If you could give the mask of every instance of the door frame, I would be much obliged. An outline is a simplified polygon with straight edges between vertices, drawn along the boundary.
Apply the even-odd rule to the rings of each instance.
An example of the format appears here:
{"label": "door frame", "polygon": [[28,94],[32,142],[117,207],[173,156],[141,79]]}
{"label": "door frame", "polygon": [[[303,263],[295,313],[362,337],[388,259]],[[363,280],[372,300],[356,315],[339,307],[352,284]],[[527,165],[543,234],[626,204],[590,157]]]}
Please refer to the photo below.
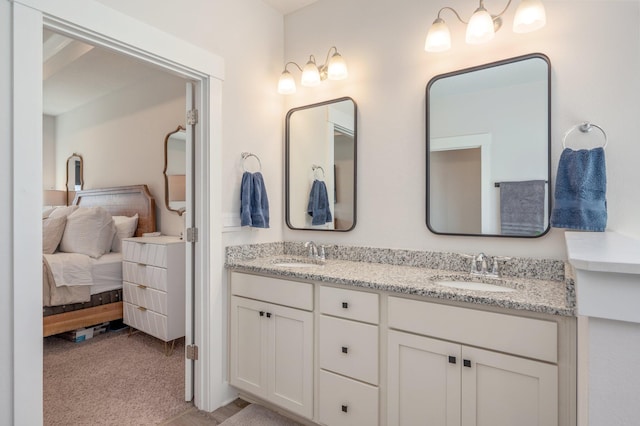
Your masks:
{"label": "door frame", "polygon": [[193,307],[195,319],[195,342],[199,348],[200,355],[195,367],[195,406],[209,412],[226,401],[229,392],[222,366],[222,350],[216,349],[223,333],[221,316],[223,301],[219,291],[212,291],[223,273],[222,248],[216,241],[221,232],[221,187],[222,119],[221,102],[224,61],[220,57],[94,1],[86,0],[9,0],[12,4],[12,95],[13,203],[12,208],[14,245],[13,262],[13,419],[15,424],[43,424],[42,397],[42,337],[41,285],[37,291],[24,284],[41,282],[41,268],[34,268],[41,260],[42,233],[40,225],[42,170],[32,162],[42,158],[42,30],[47,28],[152,64],[176,75],[194,82],[200,121],[195,131],[195,222],[199,230],[199,240],[195,245],[195,302]]}

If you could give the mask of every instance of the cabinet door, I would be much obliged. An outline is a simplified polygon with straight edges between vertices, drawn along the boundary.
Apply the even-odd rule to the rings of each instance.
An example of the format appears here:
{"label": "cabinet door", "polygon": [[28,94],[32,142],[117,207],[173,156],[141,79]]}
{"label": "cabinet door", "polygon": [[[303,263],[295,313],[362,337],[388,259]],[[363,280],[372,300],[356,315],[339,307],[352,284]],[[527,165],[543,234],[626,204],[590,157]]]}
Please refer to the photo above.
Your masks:
{"label": "cabinet door", "polygon": [[460,377],[461,345],[390,330],[388,336],[388,424],[401,426],[424,425],[460,426],[460,403],[461,381]]}
{"label": "cabinet door", "polygon": [[266,386],[267,376],[266,355],[267,339],[267,324],[264,320],[268,305],[267,303],[232,296],[231,301],[230,324],[230,357],[229,361],[230,371],[230,383],[238,388],[266,398],[267,390]]}
{"label": "cabinet door", "polygon": [[494,352],[462,346],[463,359],[469,366],[462,366],[462,426],[555,426],[558,422],[557,366]]}
{"label": "cabinet door", "polygon": [[313,417],[313,316],[311,312],[274,305],[269,305],[266,316],[269,338],[267,362],[268,368],[268,399],[284,408],[308,418]]}

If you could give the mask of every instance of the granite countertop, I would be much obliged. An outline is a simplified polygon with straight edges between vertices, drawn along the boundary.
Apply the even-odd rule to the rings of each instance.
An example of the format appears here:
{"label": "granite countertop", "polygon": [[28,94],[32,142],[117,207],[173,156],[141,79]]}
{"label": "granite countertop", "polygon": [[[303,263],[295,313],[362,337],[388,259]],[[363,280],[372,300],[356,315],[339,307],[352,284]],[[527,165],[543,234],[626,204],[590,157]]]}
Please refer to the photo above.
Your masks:
{"label": "granite countertop", "polygon": [[[460,270],[438,269],[431,269],[427,267],[337,259],[328,259],[323,265],[317,264],[309,266],[282,266],[277,263],[311,262],[308,257],[285,254],[262,253],[260,257],[227,256],[226,267],[234,271],[264,274],[286,278],[306,280],[378,290],[394,293],[414,295],[437,299],[441,299],[556,315],[569,316],[575,315],[575,306],[573,292],[573,279],[535,279],[523,277],[514,277],[494,278],[473,276]],[[439,280],[448,281],[477,281],[511,288],[515,291],[505,292],[466,290],[441,286],[434,282]]]}

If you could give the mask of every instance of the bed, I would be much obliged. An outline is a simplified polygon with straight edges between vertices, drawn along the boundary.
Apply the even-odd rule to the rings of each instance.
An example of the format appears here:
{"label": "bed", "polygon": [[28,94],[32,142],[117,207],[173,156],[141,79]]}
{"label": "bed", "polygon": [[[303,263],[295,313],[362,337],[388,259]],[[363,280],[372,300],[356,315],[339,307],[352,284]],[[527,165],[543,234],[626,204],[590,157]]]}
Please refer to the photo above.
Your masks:
{"label": "bed", "polygon": [[[121,253],[107,253],[90,261],[91,275],[103,277],[92,290],[89,302],[73,303],[65,303],[61,305],[43,306],[43,337],[48,336],[123,318],[122,292]],[[140,236],[144,233],[156,232],[156,215],[155,202],[146,185],[128,186],[78,191],[72,205],[82,207],[103,207],[111,216],[132,217],[137,214],[137,226],[134,232],[134,236]],[[43,300],[50,300],[55,302],[55,297],[49,295],[47,277],[52,277],[43,266]]]}

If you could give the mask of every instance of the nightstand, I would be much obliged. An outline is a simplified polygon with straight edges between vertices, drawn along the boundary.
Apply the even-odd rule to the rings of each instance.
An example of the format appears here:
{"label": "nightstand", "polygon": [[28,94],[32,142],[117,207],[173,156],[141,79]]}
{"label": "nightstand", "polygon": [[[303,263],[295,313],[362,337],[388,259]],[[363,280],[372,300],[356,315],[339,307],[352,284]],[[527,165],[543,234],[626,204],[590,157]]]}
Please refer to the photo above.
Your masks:
{"label": "nightstand", "polygon": [[169,343],[185,335],[185,243],[177,237],[159,236],[157,237],[140,237],[123,239],[122,245],[123,263],[123,281],[124,323],[134,328]]}

